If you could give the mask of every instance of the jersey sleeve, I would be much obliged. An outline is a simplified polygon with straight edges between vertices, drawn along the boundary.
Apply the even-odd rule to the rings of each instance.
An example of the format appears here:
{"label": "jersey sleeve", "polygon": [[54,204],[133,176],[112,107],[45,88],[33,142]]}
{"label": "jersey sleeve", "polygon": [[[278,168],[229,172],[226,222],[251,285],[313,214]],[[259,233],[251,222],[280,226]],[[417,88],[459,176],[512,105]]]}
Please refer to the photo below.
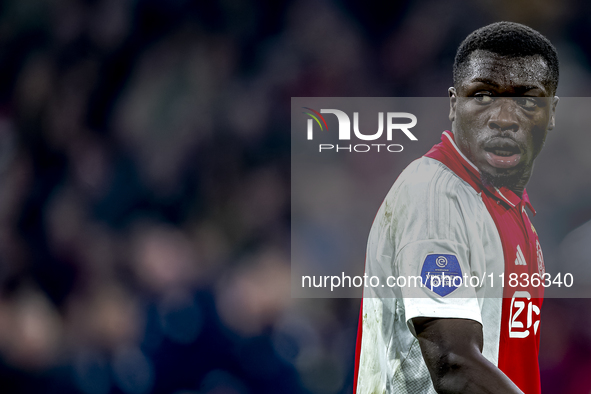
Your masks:
{"label": "jersey sleeve", "polygon": [[373,251],[367,250],[373,263],[372,273],[385,277],[390,276],[387,291],[392,291],[396,297],[402,299],[405,319],[412,333],[415,334],[411,319],[417,317],[458,318],[470,319],[482,323],[481,310],[475,287],[468,281],[471,276],[483,274],[484,263],[481,243],[478,236],[479,208],[479,197],[475,191],[440,164],[435,171],[429,171],[426,175],[419,170],[414,174],[408,174],[393,187],[381,207],[374,223],[374,234]]}
{"label": "jersey sleeve", "polygon": [[[395,261],[399,276],[408,278],[415,277],[420,277],[422,285],[415,286],[409,285],[401,287],[402,298],[405,311],[405,319],[414,335],[414,329],[411,319],[417,317],[460,318],[475,320],[482,324],[480,305],[475,290],[466,279],[471,275],[469,252],[465,246],[449,240],[421,240],[405,246],[398,255]],[[453,272],[446,273],[445,269],[453,264]],[[447,259],[447,264],[440,270],[439,266],[444,264]],[[441,261],[438,266],[437,261]]]}

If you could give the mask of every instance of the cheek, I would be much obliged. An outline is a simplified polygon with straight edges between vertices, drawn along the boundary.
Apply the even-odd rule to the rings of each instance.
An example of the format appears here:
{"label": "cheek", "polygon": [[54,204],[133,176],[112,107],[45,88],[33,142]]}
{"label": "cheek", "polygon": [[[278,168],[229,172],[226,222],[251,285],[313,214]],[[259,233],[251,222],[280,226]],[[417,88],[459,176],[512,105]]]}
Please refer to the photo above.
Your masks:
{"label": "cheek", "polygon": [[549,114],[542,114],[534,123],[534,125],[531,131],[531,142],[535,155],[537,156],[544,144],[547,133],[548,124],[549,118]]}
{"label": "cheek", "polygon": [[491,107],[485,107],[475,104],[474,100],[465,100],[462,104],[458,109],[458,114],[463,124],[472,128],[482,128],[487,126],[487,120],[490,116]]}
{"label": "cheek", "polygon": [[528,134],[528,139],[529,139],[528,143],[531,149],[532,160],[536,158],[542,149],[544,144],[547,133],[547,123],[540,122],[535,124],[534,124]]}
{"label": "cheek", "polygon": [[456,129],[455,140],[458,147],[468,158],[470,160],[474,162],[478,144],[477,137],[476,128],[469,122],[463,121]]}
{"label": "cheek", "polygon": [[486,111],[477,111],[472,108],[465,108],[457,114],[460,115],[455,119],[458,121],[457,130],[459,134],[456,138],[460,138],[465,145],[474,145],[479,143],[479,139],[484,138],[487,131],[487,116]]}
{"label": "cheek", "polygon": [[535,157],[538,155],[542,148],[544,144],[547,132],[546,127],[542,126],[536,126],[532,131],[532,144],[533,150]]}

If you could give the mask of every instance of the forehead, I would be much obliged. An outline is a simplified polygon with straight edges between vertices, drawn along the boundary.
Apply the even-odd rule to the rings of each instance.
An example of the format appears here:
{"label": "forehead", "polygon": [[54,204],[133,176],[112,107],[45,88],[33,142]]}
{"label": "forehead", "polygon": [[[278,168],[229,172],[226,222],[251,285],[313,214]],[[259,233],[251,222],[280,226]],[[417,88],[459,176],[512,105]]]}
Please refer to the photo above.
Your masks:
{"label": "forehead", "polygon": [[471,54],[465,70],[465,77],[463,78],[462,85],[478,82],[487,81],[498,86],[503,89],[513,90],[517,88],[530,87],[537,87],[545,91],[549,73],[548,65],[542,56],[538,55],[519,57],[511,57],[501,56],[488,51],[477,50]]}

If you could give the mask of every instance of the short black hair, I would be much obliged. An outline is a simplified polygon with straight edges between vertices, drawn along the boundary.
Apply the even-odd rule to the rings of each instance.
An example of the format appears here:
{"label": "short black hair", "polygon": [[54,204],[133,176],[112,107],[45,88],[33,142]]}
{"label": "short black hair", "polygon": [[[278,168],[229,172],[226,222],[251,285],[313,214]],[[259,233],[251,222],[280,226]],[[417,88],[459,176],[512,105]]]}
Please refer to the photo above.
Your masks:
{"label": "short black hair", "polygon": [[466,69],[471,53],[477,50],[489,51],[501,56],[516,57],[539,55],[545,60],[549,70],[547,78],[544,84],[549,88],[549,92],[553,95],[556,91],[559,77],[559,62],[556,50],[547,38],[537,31],[527,26],[512,22],[497,22],[476,30],[469,35],[460,45],[457,51],[453,68],[453,85],[458,88],[460,81],[465,77]]}

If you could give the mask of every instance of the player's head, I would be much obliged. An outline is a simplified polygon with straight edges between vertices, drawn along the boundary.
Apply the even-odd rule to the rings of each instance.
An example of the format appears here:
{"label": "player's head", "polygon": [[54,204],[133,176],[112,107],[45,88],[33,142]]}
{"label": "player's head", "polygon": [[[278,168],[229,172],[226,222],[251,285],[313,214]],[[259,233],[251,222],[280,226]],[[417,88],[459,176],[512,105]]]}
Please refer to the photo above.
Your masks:
{"label": "player's head", "polygon": [[461,85],[461,81],[468,76],[471,56],[476,51],[484,51],[508,58],[521,58],[531,56],[538,56],[542,58],[546,66],[546,71],[542,78],[549,97],[555,94],[559,78],[559,62],[556,50],[549,40],[540,33],[533,29],[521,24],[510,22],[497,22],[478,29],[470,34],[460,45],[457,51],[453,68],[453,80],[456,91]]}
{"label": "player's head", "polygon": [[450,118],[457,146],[480,171],[484,181],[498,187],[504,186],[521,193],[531,174],[534,160],[541,151],[548,130],[554,128],[554,113],[558,98],[554,96],[558,82],[558,57],[552,44],[537,31],[518,23],[498,22],[481,28],[469,35],[458,48],[453,69],[454,85],[449,91],[451,102]]}

